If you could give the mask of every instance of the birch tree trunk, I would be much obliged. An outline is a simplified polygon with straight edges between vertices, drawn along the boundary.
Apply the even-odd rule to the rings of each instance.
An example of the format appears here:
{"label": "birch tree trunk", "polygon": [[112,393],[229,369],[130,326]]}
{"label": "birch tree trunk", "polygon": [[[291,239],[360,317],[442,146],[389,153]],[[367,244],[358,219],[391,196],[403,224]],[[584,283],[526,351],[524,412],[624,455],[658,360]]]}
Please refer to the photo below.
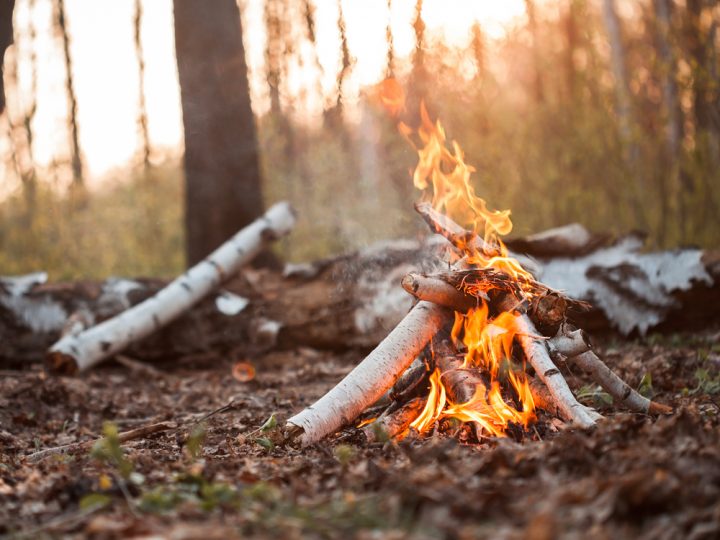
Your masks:
{"label": "birch tree trunk", "polygon": [[633,184],[632,200],[636,216],[640,227],[647,228],[647,221],[641,200],[645,191],[639,160],[640,154],[638,146],[634,140],[634,130],[635,124],[633,119],[631,95],[625,60],[626,56],[625,48],[622,37],[621,23],[617,13],[614,0],[603,0],[603,18],[611,48],[611,67],[615,82],[616,106],[618,118],[620,136],[625,152]]}
{"label": "birch tree trunk", "polygon": [[2,60],[6,49],[13,43],[13,13],[15,0],[0,0],[0,114],[3,113],[5,106],[5,97],[3,77],[3,64]]}

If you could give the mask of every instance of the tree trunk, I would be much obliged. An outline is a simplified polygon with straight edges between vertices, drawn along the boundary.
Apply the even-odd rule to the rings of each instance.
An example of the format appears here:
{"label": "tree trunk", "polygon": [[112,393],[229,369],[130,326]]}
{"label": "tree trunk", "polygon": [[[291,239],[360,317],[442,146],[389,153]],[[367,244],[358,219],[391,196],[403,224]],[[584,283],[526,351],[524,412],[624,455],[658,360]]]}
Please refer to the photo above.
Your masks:
{"label": "tree trunk", "polygon": [[140,134],[140,138],[143,164],[146,168],[150,165],[150,145],[148,127],[148,120],[145,95],[145,64],[141,33],[142,29],[142,0],[135,0],[135,9],[133,25],[134,27],[134,39],[136,59],[138,65],[139,85],[138,90],[139,94],[138,113],[138,117],[137,121]]}
{"label": "tree trunk", "polygon": [[15,0],[0,0],[0,114],[3,113],[5,106],[5,98],[3,78],[3,60],[5,51],[13,41],[13,11]]}
{"label": "tree trunk", "polygon": [[617,14],[614,0],[603,0],[603,18],[611,50],[611,66],[615,82],[616,104],[621,142],[624,147],[629,170],[634,184],[631,200],[634,208],[639,227],[646,229],[647,223],[642,200],[646,194],[640,163],[640,154],[638,146],[634,139],[634,126],[630,88],[625,61],[626,53],[622,37],[621,22]]}
{"label": "tree trunk", "polygon": [[185,217],[187,262],[192,266],[263,212],[263,205],[255,121],[251,107],[239,9],[234,0],[218,0],[209,5],[191,0],[174,0],[175,36],[185,139],[185,163],[186,185]]}
{"label": "tree trunk", "polygon": [[66,74],[66,90],[68,102],[68,119],[70,131],[71,168],[74,186],[79,186],[83,185],[83,181],[82,160],[81,161],[77,116],[77,99],[74,80],[72,56],[70,50],[70,38],[67,23],[64,0],[57,0],[56,9],[56,16],[57,24],[62,40],[63,52]]}
{"label": "tree trunk", "polygon": [[[665,113],[666,128],[665,132],[667,152],[665,169],[667,173],[661,172],[659,180],[661,212],[658,235],[660,246],[666,243],[667,224],[671,222],[670,209],[671,197],[674,197],[679,183],[679,162],[680,146],[682,135],[682,115],[679,104],[676,77],[676,62],[670,40],[672,27],[671,23],[672,5],[672,0],[653,0],[656,25],[656,45],[660,62],[661,80]],[[679,217],[683,221],[685,212],[681,210]],[[682,223],[680,229],[685,229]],[[679,198],[683,198],[682,193]]]}
{"label": "tree trunk", "polygon": [[542,71],[540,65],[539,39],[537,29],[537,22],[535,8],[535,4],[533,0],[525,0],[526,9],[528,18],[528,22],[532,38],[534,77],[534,84],[533,89],[535,98],[538,103],[544,102],[544,87],[542,77]]}

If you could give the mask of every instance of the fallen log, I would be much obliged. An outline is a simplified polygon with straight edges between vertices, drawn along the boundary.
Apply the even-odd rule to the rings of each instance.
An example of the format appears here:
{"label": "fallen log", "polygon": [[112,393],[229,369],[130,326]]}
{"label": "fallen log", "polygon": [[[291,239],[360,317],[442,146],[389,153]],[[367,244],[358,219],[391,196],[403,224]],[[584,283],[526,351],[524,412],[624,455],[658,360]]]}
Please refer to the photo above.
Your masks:
{"label": "fallen log", "polygon": [[67,335],[51,347],[47,356],[48,365],[56,372],[73,373],[87,369],[125,348],[130,344],[154,332],[175,319],[199,301],[220,284],[238,271],[240,267],[257,254],[265,244],[289,233],[295,222],[294,212],[287,203],[278,203],[268,210],[266,214],[242,230],[206,258],[152,297],[112,318],[79,333]]}
{"label": "fallen log", "polygon": [[442,307],[426,302],[419,302],[376,348],[338,384],[316,402],[288,420],[286,428],[290,438],[298,438],[303,445],[311,444],[351,422],[369,406],[376,402],[395,382],[400,375],[405,371],[425,345],[442,327],[452,321],[452,312]]}
{"label": "fallen log", "polygon": [[548,347],[552,354],[561,355],[569,362],[575,364],[588,374],[594,382],[598,384],[616,401],[632,411],[647,414],[666,414],[673,412],[671,408],[651,400],[638,393],[609,368],[591,349],[587,334],[580,330],[564,329],[557,336],[549,340]]}

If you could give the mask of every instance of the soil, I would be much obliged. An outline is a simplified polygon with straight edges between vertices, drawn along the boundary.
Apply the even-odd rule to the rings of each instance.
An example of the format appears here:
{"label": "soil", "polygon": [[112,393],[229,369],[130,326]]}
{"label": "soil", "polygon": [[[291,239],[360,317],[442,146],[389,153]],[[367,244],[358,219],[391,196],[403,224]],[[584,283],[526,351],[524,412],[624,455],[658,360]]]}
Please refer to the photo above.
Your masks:
{"label": "soil", "polygon": [[[178,538],[478,538],[719,538],[720,530],[720,335],[716,330],[697,334],[656,337],[642,342],[607,339],[598,347],[609,365],[633,385],[653,393],[657,401],[674,406],[675,414],[658,418],[605,409],[606,420],[593,430],[581,431],[550,422],[520,439],[496,439],[470,445],[442,434],[419,440],[366,444],[352,428],[308,449],[283,442],[283,420],[318,398],[364,357],[362,352],[331,353],[304,348],[249,358],[228,357],[180,358],[171,364],[109,363],[77,378],[48,376],[39,364],[1,372],[0,386],[0,534],[11,537]],[[172,422],[169,429],[117,446],[104,422],[111,422],[121,432],[162,421]],[[110,435],[96,450],[52,455],[34,462],[26,457],[37,450],[101,438]],[[249,361],[255,369],[254,377],[251,369],[232,369],[240,361]],[[603,399],[588,386],[583,392],[590,401]]]}

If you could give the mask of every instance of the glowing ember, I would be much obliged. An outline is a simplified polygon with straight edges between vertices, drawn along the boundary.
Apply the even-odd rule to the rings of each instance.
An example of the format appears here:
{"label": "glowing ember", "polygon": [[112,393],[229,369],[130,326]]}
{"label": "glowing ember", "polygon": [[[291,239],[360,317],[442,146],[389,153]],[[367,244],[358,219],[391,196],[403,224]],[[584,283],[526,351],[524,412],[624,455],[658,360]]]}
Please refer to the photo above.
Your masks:
{"label": "glowing ember", "polygon": [[[465,314],[457,312],[452,335],[455,345],[466,352],[460,370],[480,370],[488,377],[489,385],[477,384],[472,398],[463,403],[452,403],[447,378],[451,373],[436,367],[430,378],[430,390],[425,408],[411,426],[421,433],[427,431],[441,418],[455,418],[463,422],[475,422],[490,436],[503,436],[511,423],[526,426],[535,419],[535,407],[523,365],[518,366],[513,363],[513,341],[517,332],[513,314],[505,312],[491,318],[487,304],[483,300],[479,307]],[[476,194],[470,178],[475,168],[466,163],[462,149],[455,140],[448,148],[445,132],[439,121],[432,122],[422,103],[420,109],[421,126],[415,131],[404,123],[399,122],[399,130],[418,152],[418,163],[413,174],[413,182],[433,208],[472,230],[474,234],[460,247],[468,266],[497,270],[517,282],[517,290],[527,298],[533,294],[527,285],[533,278],[508,253],[500,238],[513,230],[509,210],[491,211],[484,200]],[[381,82],[379,92],[383,103],[394,116],[403,109],[403,92],[395,80]],[[491,289],[475,283],[474,297]]]}

